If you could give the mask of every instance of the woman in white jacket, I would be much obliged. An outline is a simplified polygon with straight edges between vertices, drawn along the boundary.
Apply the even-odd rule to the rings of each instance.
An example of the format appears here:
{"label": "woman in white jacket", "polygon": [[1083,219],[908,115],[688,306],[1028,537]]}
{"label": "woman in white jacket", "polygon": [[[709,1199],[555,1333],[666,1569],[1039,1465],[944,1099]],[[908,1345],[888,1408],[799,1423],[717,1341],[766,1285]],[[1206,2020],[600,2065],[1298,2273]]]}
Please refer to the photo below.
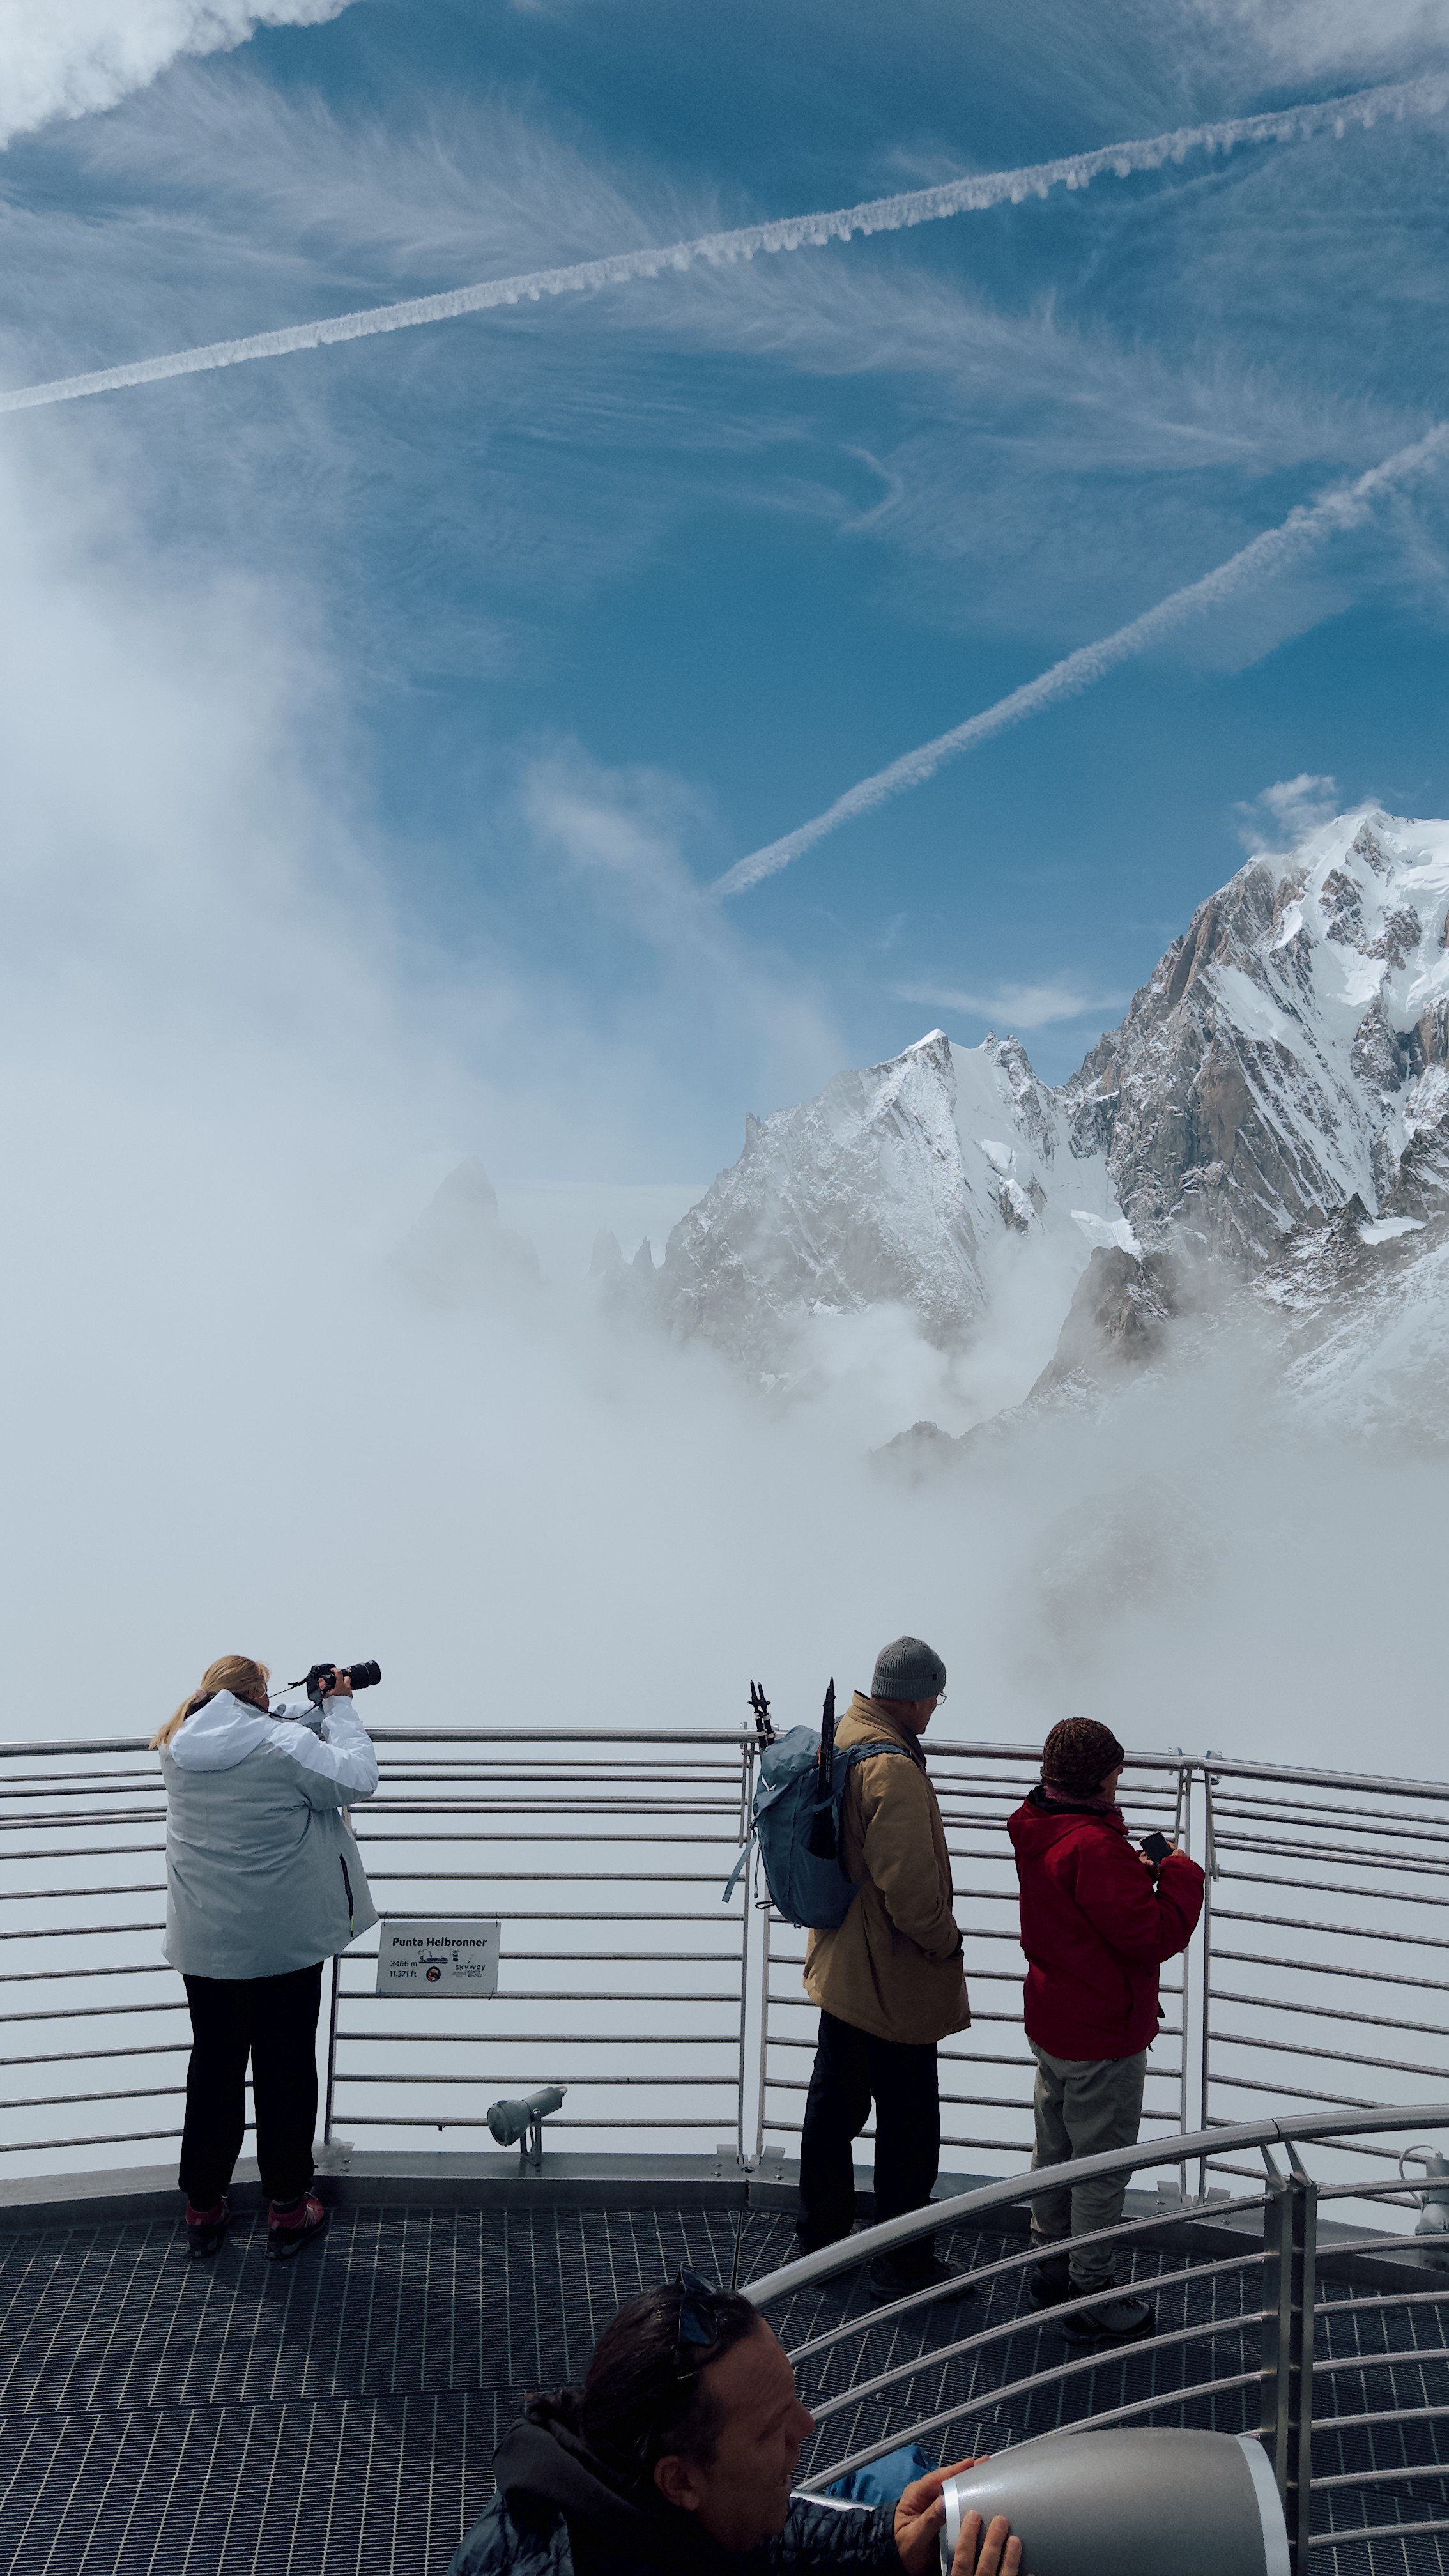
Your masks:
{"label": "woman in white jacket", "polygon": [[213,2255],[231,2219],[226,2195],[244,2135],[246,2068],[251,2057],[258,2168],[269,2203],[268,2257],[286,2260],[326,2227],[326,2211],[311,2191],[317,2086],[315,2043],[323,1963],[378,1920],[343,1808],[372,1795],[379,1779],[375,1751],[350,1705],[351,1681],[343,1673],[317,1712],[306,1699],[269,1701],[267,1667],[230,1655],[217,1660],[155,1738],[168,1795],[166,1959],[184,1975],[193,2031],[179,2176],[191,2256]]}

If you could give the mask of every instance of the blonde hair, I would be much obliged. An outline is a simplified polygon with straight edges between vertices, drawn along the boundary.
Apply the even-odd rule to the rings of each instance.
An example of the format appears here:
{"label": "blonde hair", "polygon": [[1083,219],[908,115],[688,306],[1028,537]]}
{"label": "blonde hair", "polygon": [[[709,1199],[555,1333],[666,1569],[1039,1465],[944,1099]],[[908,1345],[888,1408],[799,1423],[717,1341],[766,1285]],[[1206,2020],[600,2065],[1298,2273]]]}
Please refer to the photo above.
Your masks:
{"label": "blonde hair", "polygon": [[269,1668],[253,1659],[229,1654],[214,1661],[206,1670],[196,1691],[183,1701],[151,1740],[150,1750],[165,1749],[202,1699],[223,1690],[233,1691],[237,1696],[251,1699],[259,1689],[265,1696],[269,1680]]}

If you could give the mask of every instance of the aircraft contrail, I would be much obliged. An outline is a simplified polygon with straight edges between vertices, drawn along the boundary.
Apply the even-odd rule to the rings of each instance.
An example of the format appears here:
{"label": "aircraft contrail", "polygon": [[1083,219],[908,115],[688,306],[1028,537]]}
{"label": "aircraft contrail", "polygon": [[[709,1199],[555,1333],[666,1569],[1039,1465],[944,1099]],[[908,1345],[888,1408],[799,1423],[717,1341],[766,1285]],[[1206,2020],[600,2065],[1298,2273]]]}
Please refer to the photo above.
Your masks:
{"label": "aircraft contrail", "polygon": [[1370,128],[1383,116],[1440,115],[1449,103],[1449,76],[1433,75],[1271,113],[1204,124],[1017,169],[965,178],[840,209],[812,213],[478,284],[0,392],[0,412],[19,411],[388,332],[566,293],[589,291],[705,264],[718,265],[916,225],[1049,193],[1056,188],[1081,189],[1109,171],[1122,178],[1184,159],[1190,151],[1227,152],[1238,144],[1306,139],[1326,132],[1341,138],[1350,125]]}
{"label": "aircraft contrail", "polygon": [[740,860],[714,883],[712,891],[723,898],[742,893],[781,870],[844,823],[929,780],[949,760],[1002,733],[1046,707],[1077,694],[1199,613],[1283,570],[1331,536],[1368,518],[1379,497],[1449,453],[1449,422],[1443,422],[1356,479],[1294,509],[1283,523],[1266,531],[1198,581],[1181,588],[1109,636],[1079,648],[990,707],[900,758],[845,792],[823,812],[790,833]]}

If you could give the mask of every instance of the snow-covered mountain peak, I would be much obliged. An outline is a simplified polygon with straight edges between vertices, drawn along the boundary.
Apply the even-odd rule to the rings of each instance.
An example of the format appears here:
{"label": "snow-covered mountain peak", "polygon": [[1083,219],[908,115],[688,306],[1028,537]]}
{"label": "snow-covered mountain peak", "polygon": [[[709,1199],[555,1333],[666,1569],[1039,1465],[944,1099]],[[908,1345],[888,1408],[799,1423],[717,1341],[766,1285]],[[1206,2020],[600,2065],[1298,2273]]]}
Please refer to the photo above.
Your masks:
{"label": "snow-covered mountain peak", "polygon": [[671,1236],[660,1284],[660,1305],[675,1331],[704,1333],[753,1366],[791,1367],[802,1324],[892,1302],[910,1310],[929,1339],[944,1346],[975,1332],[988,1310],[1009,1311],[1023,1355],[1039,1330],[1055,1335],[1093,1250],[1134,1258],[1163,1249],[1226,1260],[1249,1277],[1277,1261],[1288,1239],[1327,1225],[1356,1200],[1368,1225],[1424,1217],[1449,1190],[1449,822],[1408,822],[1367,806],[1319,827],[1289,852],[1258,854],[1209,898],[1072,1080],[1054,1088],[1039,1080],[1019,1039],[1007,1034],[964,1048],[934,1028],[889,1061],[835,1076],[816,1100],[747,1123],[744,1152]]}
{"label": "snow-covered mountain peak", "polygon": [[1271,1256],[1295,1223],[1323,1223],[1355,1192],[1373,1209],[1393,1183],[1403,1151],[1418,1126],[1439,1115],[1449,1035],[1449,955],[1443,939],[1449,900],[1449,823],[1402,822],[1373,807],[1339,817],[1311,833],[1292,853],[1259,855],[1204,904],[1133,1001],[1122,1027],[1103,1038],[1072,1085],[1080,1122],[1105,1143],[1121,1202],[1144,1242],[1183,1240],[1252,1268]]}

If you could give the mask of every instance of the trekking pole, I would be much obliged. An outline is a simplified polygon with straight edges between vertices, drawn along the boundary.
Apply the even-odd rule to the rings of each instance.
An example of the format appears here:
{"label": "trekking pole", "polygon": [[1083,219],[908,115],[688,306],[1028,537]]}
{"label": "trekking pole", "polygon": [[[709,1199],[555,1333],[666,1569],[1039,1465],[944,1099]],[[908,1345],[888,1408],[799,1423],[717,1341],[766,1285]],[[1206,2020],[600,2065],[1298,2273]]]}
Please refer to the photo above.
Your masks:
{"label": "trekking pole", "polygon": [[828,1860],[837,1858],[837,1839],[834,1815],[834,1761],[836,1725],[835,1686],[832,1676],[827,1686],[822,1710],[821,1739],[817,1770],[817,1799],[807,1847],[813,1857]]}

